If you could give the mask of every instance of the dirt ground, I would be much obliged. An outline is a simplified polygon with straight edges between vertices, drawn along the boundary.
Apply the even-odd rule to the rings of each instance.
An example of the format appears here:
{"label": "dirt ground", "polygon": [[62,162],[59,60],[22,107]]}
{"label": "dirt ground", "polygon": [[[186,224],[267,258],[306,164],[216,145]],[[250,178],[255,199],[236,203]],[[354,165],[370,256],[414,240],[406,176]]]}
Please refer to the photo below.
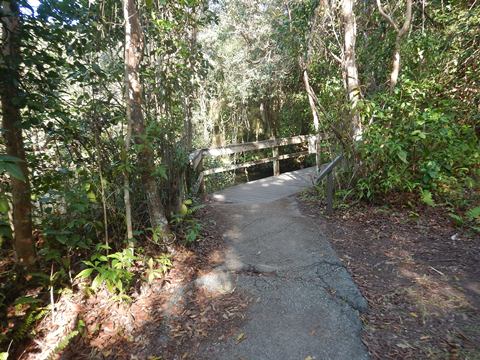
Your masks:
{"label": "dirt ground", "polygon": [[322,216],[323,206],[305,196],[299,196],[302,209],[307,215],[317,218],[369,304],[369,311],[361,316],[365,326],[363,339],[374,359],[480,359],[480,236],[455,227],[442,209],[424,207],[414,212],[405,208],[368,205],[361,205],[337,211],[330,217]]}
{"label": "dirt ground", "polygon": [[[302,212],[318,220],[368,302],[370,310],[362,315],[364,326],[363,340],[374,359],[480,359],[480,236],[455,228],[446,214],[438,208],[423,208],[414,212],[405,208],[360,205],[335,212],[331,217],[322,216],[323,206],[313,199],[299,196]],[[167,276],[148,285],[139,281],[129,302],[112,301],[107,293],[89,295],[77,290],[63,295],[57,302],[55,322],[47,315],[35,330],[33,340],[14,359],[197,359],[196,351],[204,341],[220,340],[238,335],[238,329],[245,319],[245,312],[251,299],[237,290],[229,294],[212,294],[194,286],[193,280],[220,262],[223,257],[223,240],[211,208],[200,209],[199,217],[203,220],[202,240],[192,248],[177,247],[174,259],[174,267]],[[77,334],[74,329],[82,329]]]}
{"label": "dirt ground", "polygon": [[[196,351],[203,341],[221,340],[230,336],[236,336],[238,327],[242,322],[249,299],[238,291],[224,294],[213,294],[195,286],[194,279],[207,272],[223,258],[223,241],[208,207],[200,210],[198,216],[202,220],[203,226],[201,241],[189,248],[176,247],[173,268],[164,278],[156,280],[151,284],[139,281],[132,294],[130,301],[112,301],[111,296],[106,291],[91,296],[78,291],[62,296],[57,303],[56,321],[52,322],[49,316],[45,317],[36,329],[36,335],[34,339],[17,358],[22,359],[154,359],[199,359],[196,355]],[[74,338],[66,340],[72,334],[82,328]]]}

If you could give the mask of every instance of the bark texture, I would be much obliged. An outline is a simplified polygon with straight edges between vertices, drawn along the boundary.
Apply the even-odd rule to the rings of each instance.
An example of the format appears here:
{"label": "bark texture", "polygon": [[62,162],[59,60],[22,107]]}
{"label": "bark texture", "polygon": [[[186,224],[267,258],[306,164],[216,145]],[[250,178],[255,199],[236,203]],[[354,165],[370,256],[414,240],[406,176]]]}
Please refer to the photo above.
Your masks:
{"label": "bark texture", "polygon": [[316,165],[318,171],[321,167],[320,154],[320,145],[319,122],[319,117],[315,101],[316,97],[314,92],[310,85],[308,73],[305,68],[303,71],[303,78],[304,86],[306,90],[313,118],[314,129],[316,136]]}
{"label": "bark texture", "polygon": [[143,96],[139,70],[144,48],[144,39],[138,11],[134,0],[124,0],[123,4],[125,23],[125,65],[126,87],[127,118],[132,130],[132,134],[135,142],[140,148],[138,156],[138,164],[142,182],[144,186],[149,216],[152,227],[161,229],[166,233],[168,230],[168,222],[165,215],[158,188],[153,173],[155,168],[153,151],[146,140],[145,124],[142,110]]}
{"label": "bark texture", "polygon": [[18,164],[24,177],[24,181],[11,177],[12,202],[13,212],[14,244],[17,261],[22,266],[31,267],[35,262],[35,251],[32,236],[32,229],[31,208],[29,175],[24,146],[22,131],[22,121],[18,102],[20,98],[20,92],[18,87],[19,81],[20,47],[20,27],[19,8],[15,1],[2,1],[0,10],[2,29],[2,51],[3,61],[0,62],[1,72],[0,94],[2,109],[2,124],[7,154],[21,160]]}
{"label": "bark texture", "polygon": [[351,123],[352,127],[352,135],[354,140],[360,139],[362,134],[362,129],[359,115],[356,109],[357,102],[360,98],[360,89],[355,51],[356,41],[356,22],[353,8],[354,4],[354,0],[342,0],[342,14],[344,33],[344,51],[343,66],[345,71],[347,95],[352,107],[352,119]]}

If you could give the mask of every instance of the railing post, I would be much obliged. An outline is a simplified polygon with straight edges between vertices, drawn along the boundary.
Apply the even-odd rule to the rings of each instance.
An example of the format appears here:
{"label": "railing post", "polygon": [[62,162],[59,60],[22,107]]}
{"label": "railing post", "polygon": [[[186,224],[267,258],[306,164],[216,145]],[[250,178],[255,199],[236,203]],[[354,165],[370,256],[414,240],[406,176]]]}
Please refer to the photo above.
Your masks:
{"label": "railing post", "polygon": [[315,135],[310,135],[308,138],[308,150],[309,154],[315,154],[315,160],[317,173],[319,173],[321,169],[321,158],[320,153],[321,155],[320,138],[320,134],[318,133]]}
{"label": "railing post", "polygon": [[204,169],[204,163],[203,165],[204,159],[203,154],[200,154],[201,158],[199,163],[197,169],[200,179],[199,189],[199,193],[203,196],[204,196],[206,192],[205,185],[204,177],[202,173]]}
{"label": "railing post", "polygon": [[273,160],[273,175],[275,176],[279,176],[280,174],[280,162],[278,158],[279,154],[279,148],[277,147],[273,147],[272,150],[272,156],[277,159]]}
{"label": "railing post", "polygon": [[333,204],[334,186],[334,182],[333,169],[328,173],[327,177],[326,190],[327,206],[326,211],[327,209],[327,214],[330,215],[333,213]]}
{"label": "railing post", "polygon": [[316,166],[317,172],[319,172],[321,168],[321,156],[320,138],[320,134],[317,132],[315,139],[316,160]]}

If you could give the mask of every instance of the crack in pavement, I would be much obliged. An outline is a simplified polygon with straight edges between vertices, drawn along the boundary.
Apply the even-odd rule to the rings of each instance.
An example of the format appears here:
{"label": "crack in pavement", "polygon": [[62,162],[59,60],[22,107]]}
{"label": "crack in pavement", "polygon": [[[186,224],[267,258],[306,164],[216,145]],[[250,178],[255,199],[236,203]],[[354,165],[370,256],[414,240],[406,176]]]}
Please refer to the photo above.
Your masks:
{"label": "crack in pavement", "polygon": [[[325,237],[323,228],[311,218],[301,215],[294,199],[286,196],[293,191],[280,186],[267,193],[263,182],[261,187],[250,186],[247,193],[240,187],[228,191],[229,200],[237,198],[241,204],[222,207],[220,213],[225,230],[224,234],[227,250],[224,263],[215,268],[211,278],[217,277],[220,286],[225,280],[255,299],[248,309],[246,321],[238,331],[246,335],[245,340],[237,342],[234,336],[222,342],[208,343],[203,348],[205,358],[228,360],[240,358],[266,360],[274,359],[295,360],[311,357],[321,359],[341,360],[345,359],[368,360],[369,354],[361,340],[361,321],[358,313],[366,310],[366,302],[352,280],[344,264],[339,260],[332,247]],[[271,202],[264,200],[272,195]],[[315,328],[315,335],[310,333]]]}
{"label": "crack in pavement", "polygon": [[[347,296],[341,294],[342,289],[336,288],[326,280],[333,273],[341,269],[348,272],[344,264],[338,261],[321,260],[308,265],[289,269],[266,271],[252,264],[246,264],[243,268],[235,270],[223,269],[223,271],[233,274],[255,277],[270,286],[275,287],[276,280],[292,280],[297,281],[305,285],[312,285],[312,280],[317,281],[315,284],[323,288],[328,295],[333,299],[347,305],[353,309],[361,313],[365,312],[368,308],[364,304],[360,304]],[[320,268],[326,266],[331,267],[325,271],[320,272]],[[315,269],[314,275],[307,271],[313,268]],[[360,298],[361,293],[350,295]],[[256,278],[254,281],[255,286],[258,287]]]}

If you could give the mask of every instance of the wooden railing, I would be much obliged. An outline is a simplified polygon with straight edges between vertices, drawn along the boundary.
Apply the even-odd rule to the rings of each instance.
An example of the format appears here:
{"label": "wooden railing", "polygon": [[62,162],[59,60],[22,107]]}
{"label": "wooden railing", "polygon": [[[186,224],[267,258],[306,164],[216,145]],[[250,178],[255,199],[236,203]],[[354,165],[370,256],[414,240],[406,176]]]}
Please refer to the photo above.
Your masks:
{"label": "wooden railing", "polygon": [[[189,159],[194,172],[199,175],[193,186],[193,192],[205,193],[205,189],[204,178],[209,175],[242,168],[246,168],[257,165],[266,163],[273,162],[273,176],[280,175],[280,160],[288,159],[310,154],[316,154],[316,163],[319,164],[319,137],[311,135],[300,135],[287,138],[275,139],[271,139],[262,141],[234,144],[222,147],[201,149],[195,151],[189,155]],[[207,157],[216,157],[251,151],[261,150],[262,149],[272,149],[272,156],[258,160],[229,165],[208,169],[204,169],[204,159]],[[304,143],[308,144],[308,150],[286,154],[279,155],[279,147],[290,145],[296,145]]]}
{"label": "wooden railing", "polygon": [[331,215],[333,212],[333,207],[334,185],[334,170],[338,163],[339,164],[343,157],[341,153],[331,162],[326,164],[318,174],[315,179],[315,184],[318,184],[322,179],[327,178],[326,187],[326,210],[328,215]]}
{"label": "wooden railing", "polygon": [[[274,176],[280,175],[280,160],[292,158],[310,154],[316,154],[317,174],[315,178],[315,184],[319,184],[326,177],[326,192],[327,214],[332,214],[333,210],[334,182],[334,169],[339,164],[344,155],[338,155],[335,159],[328,163],[321,165],[320,160],[320,143],[321,137],[312,135],[301,135],[287,138],[266,140],[262,141],[234,144],[222,147],[200,149],[195,151],[188,156],[194,173],[199,175],[191,190],[195,193],[205,193],[205,187],[204,178],[208,175],[244,168],[266,163],[273,162],[273,172]],[[204,159],[207,157],[217,157],[270,148],[272,149],[272,156],[257,160],[208,169],[204,169]],[[279,147],[289,145],[296,145],[304,143],[308,144],[308,150],[286,154],[279,155]]]}

